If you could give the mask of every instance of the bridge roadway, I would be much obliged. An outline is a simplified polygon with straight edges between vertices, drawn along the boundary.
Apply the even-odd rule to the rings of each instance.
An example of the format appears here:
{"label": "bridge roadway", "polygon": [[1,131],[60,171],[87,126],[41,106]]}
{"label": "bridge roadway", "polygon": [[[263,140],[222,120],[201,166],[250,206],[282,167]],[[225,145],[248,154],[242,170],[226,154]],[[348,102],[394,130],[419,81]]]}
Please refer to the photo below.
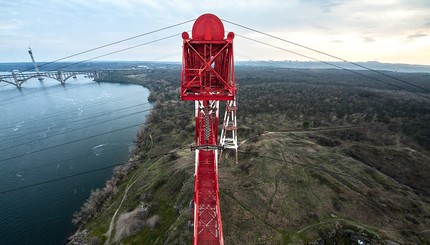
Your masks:
{"label": "bridge roadway", "polygon": [[90,78],[96,79],[106,75],[113,71],[107,70],[100,71],[61,71],[35,72],[17,72],[13,71],[12,73],[0,75],[0,82],[4,82],[15,86],[20,89],[23,84],[30,79],[35,78],[39,78],[37,79],[42,80],[45,78],[51,78],[58,81],[63,85],[68,79],[72,78],[76,78],[77,75],[84,75]]}

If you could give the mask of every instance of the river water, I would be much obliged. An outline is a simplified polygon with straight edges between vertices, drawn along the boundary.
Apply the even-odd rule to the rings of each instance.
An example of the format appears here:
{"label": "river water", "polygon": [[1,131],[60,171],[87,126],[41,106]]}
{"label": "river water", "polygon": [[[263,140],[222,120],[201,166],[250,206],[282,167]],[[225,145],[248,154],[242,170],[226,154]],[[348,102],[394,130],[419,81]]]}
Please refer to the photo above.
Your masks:
{"label": "river water", "polygon": [[72,214],[80,208],[92,189],[102,187],[104,183],[112,174],[113,165],[125,162],[133,148],[133,141],[139,127],[144,121],[151,107],[147,100],[149,91],[141,86],[135,85],[96,83],[82,76],[68,80],[64,86],[49,78],[40,83],[36,78],[24,83],[21,91],[11,85],[0,83],[0,244],[62,244],[73,229]]}

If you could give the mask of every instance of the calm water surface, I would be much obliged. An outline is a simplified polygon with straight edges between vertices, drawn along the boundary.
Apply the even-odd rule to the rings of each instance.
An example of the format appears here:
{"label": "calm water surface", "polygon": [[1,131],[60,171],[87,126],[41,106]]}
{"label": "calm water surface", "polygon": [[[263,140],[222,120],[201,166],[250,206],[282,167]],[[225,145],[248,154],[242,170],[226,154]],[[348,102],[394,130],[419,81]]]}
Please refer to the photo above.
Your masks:
{"label": "calm water surface", "polygon": [[52,79],[46,79],[42,82],[33,79],[23,84],[23,88],[19,90],[13,86],[0,83],[0,244],[62,244],[73,228],[71,221],[73,213],[78,210],[89,195],[91,190],[102,186],[112,173],[112,168],[93,172],[92,170],[110,166],[126,161],[133,147],[136,131],[143,122],[151,106],[147,100],[149,91],[141,86],[100,83],[96,83],[83,76],[78,76],[77,79],[69,79],[65,86]]}

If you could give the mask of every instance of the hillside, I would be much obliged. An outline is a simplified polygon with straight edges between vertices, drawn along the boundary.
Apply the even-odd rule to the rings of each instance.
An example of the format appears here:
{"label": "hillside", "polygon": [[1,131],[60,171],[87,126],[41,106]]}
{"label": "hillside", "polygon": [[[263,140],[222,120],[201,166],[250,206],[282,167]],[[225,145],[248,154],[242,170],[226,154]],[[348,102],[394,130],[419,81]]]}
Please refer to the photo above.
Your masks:
{"label": "hillside", "polygon": [[[391,82],[412,92],[400,91],[396,88],[339,70],[309,70],[245,67],[236,68],[239,91],[238,119],[240,148],[239,164],[235,165],[233,152],[224,151],[219,167],[221,209],[225,244],[349,244],[361,241],[367,244],[387,244],[430,243],[430,158],[430,100],[417,95],[419,89],[397,82]],[[128,82],[142,84],[151,90],[150,100],[156,105],[136,139],[138,148],[126,167],[116,169],[114,176],[104,189],[95,191],[74,220],[80,227],[71,244],[78,244],[86,240],[90,244],[118,243],[131,244],[191,244],[192,232],[188,226],[190,214],[188,206],[193,194],[194,153],[188,148],[194,141],[193,103],[179,102],[178,94],[180,66],[172,65],[162,69],[147,69],[125,73],[113,74],[103,82]],[[430,90],[429,73],[389,74],[426,88]]]}

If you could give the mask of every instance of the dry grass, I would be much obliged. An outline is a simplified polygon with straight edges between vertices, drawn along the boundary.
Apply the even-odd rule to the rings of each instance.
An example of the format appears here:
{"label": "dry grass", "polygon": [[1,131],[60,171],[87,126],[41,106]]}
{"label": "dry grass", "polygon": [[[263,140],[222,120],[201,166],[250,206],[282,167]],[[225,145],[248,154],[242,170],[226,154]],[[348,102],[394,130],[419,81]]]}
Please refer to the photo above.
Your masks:
{"label": "dry grass", "polygon": [[[240,154],[240,164],[247,164],[247,168],[241,170],[230,161],[221,165],[220,174],[220,185],[223,217],[230,217],[223,220],[225,229],[225,242],[235,244],[241,240],[253,243],[257,240],[262,243],[271,244],[277,243],[281,240],[293,242],[308,242],[319,238],[323,230],[333,228],[336,221],[340,220],[354,227],[362,227],[378,234],[381,239],[390,239],[400,242],[416,242],[420,241],[417,235],[406,235],[404,231],[412,229],[418,231],[425,230],[430,220],[421,214],[430,214],[430,204],[426,202],[410,188],[400,184],[386,173],[373,168],[369,170],[369,166],[342,153],[346,143],[333,147],[327,147],[316,144],[313,139],[303,134],[291,136],[284,134],[271,133],[263,136],[256,143],[246,142],[242,148],[250,147],[254,150],[253,154]],[[399,154],[404,150],[391,149],[390,154],[394,151]],[[416,162],[421,161],[420,157],[408,159]],[[252,233],[255,240],[248,238]],[[381,154],[381,158],[391,156]],[[253,226],[247,227],[251,221]]]}

